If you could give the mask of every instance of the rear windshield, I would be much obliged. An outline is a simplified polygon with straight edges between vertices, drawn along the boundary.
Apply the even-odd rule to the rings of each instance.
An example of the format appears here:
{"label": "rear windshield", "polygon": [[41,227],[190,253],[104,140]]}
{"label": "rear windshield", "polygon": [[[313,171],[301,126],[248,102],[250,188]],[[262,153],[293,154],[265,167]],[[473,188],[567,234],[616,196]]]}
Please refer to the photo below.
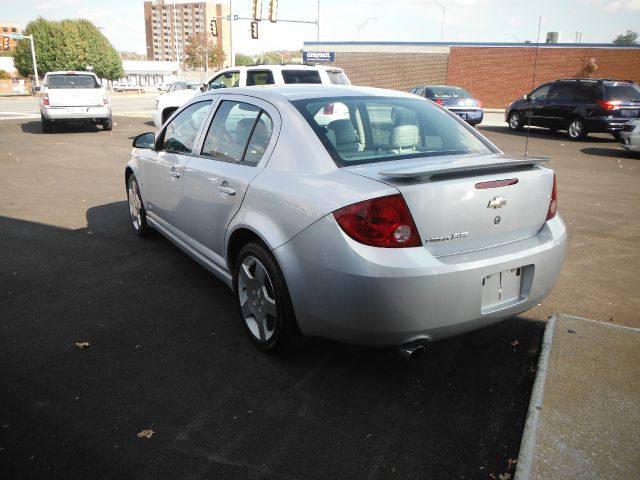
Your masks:
{"label": "rear windshield", "polygon": [[62,74],[48,76],[47,84],[46,86],[51,89],[60,88],[100,88],[101,86],[93,75]]}
{"label": "rear windshield", "polygon": [[604,86],[607,99],[612,101],[616,100],[626,102],[631,102],[633,101],[640,102],[640,89],[637,85],[633,84],[627,84],[625,85],[606,85]]}
{"label": "rear windshield", "polygon": [[331,83],[333,84],[346,85],[351,85],[347,77],[342,70],[327,70],[326,72],[328,76]]}
{"label": "rear windshield", "polygon": [[334,97],[330,98],[298,100],[292,102],[308,122],[336,163],[341,166],[387,161],[410,158],[460,154],[479,154],[498,153],[497,148],[477,134],[474,129],[453,115],[431,103],[418,98],[376,97]]}
{"label": "rear windshield", "polygon": [[431,93],[434,98],[446,99],[447,98],[472,98],[470,94],[465,90],[459,87],[430,87]]}
{"label": "rear windshield", "polygon": [[282,70],[282,74],[283,78],[285,84],[321,84],[322,82],[318,70],[294,70],[288,69],[286,70]]}

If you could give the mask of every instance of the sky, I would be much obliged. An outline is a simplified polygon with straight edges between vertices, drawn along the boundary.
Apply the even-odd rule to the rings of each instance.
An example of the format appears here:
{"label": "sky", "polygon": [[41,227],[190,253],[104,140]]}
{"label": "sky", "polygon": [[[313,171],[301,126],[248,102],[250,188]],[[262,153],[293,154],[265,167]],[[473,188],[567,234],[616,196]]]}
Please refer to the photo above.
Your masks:
{"label": "sky", "polygon": [[[444,41],[469,42],[499,42],[536,41],[539,20],[541,16],[541,42],[548,31],[561,32],[561,42],[575,42],[576,31],[582,31],[582,43],[609,43],[618,35],[630,29],[640,31],[640,0],[373,0],[278,0],[278,19],[316,21],[320,4],[320,41],[370,41],[427,42],[440,41],[444,7]],[[69,18],[86,18],[101,28],[103,33],[117,50],[144,53],[146,49],[142,0],[0,0],[0,21],[16,22],[24,28],[28,22],[40,16],[52,21]],[[304,41],[316,41],[318,32],[315,25],[261,21],[258,40],[251,40],[249,20],[234,21],[234,52],[252,54],[277,49],[301,50]],[[234,13],[241,17],[250,17],[252,0],[232,0]],[[263,19],[267,18],[268,0],[263,0]],[[189,3],[180,0],[175,3]]]}

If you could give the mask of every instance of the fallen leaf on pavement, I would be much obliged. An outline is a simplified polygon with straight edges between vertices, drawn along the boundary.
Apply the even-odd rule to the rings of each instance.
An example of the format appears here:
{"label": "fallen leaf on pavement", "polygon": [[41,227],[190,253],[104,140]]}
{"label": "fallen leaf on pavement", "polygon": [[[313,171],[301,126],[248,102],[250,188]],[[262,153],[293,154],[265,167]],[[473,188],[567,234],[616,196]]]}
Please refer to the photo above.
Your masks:
{"label": "fallen leaf on pavement", "polygon": [[149,428],[138,433],[137,436],[139,438],[151,438],[154,434],[155,432]]}
{"label": "fallen leaf on pavement", "polygon": [[504,474],[499,474],[498,478],[500,479],[498,480],[509,480],[511,479],[511,475],[510,473],[506,473]]}
{"label": "fallen leaf on pavement", "polygon": [[517,340],[513,340],[515,341],[511,342],[511,346],[513,347],[517,347],[515,346],[519,345],[519,341]]}
{"label": "fallen leaf on pavement", "polygon": [[88,342],[76,342],[75,345],[80,349],[85,349],[89,347],[90,345],[90,343]]}

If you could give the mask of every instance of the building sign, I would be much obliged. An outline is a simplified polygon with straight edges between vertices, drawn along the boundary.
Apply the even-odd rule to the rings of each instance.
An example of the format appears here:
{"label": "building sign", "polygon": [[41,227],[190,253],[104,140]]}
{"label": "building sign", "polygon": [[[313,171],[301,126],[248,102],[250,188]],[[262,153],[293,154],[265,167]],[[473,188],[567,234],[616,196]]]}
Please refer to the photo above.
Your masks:
{"label": "building sign", "polygon": [[311,52],[303,51],[303,62],[307,62],[311,63],[316,62],[334,62],[335,58],[335,52]]}

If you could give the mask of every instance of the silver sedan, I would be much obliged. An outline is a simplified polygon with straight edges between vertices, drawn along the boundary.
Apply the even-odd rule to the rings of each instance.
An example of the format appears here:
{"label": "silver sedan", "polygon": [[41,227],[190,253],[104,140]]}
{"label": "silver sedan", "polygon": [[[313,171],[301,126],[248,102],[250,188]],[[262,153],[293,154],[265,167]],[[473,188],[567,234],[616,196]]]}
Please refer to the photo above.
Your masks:
{"label": "silver sedan", "polygon": [[[466,332],[512,317],[537,305],[555,285],[565,256],[567,237],[565,225],[557,213],[556,175],[540,158],[507,156],[475,130],[449,112],[409,94],[361,87],[311,85],[219,90],[197,95],[175,113],[158,132],[138,135],[125,172],[131,222],[136,233],[143,237],[152,229],[163,234],[235,292],[240,315],[253,341],[264,350],[283,351],[298,347],[306,337],[315,336],[362,345],[403,346],[411,353],[427,342]],[[327,123],[327,112],[342,111]]]}

